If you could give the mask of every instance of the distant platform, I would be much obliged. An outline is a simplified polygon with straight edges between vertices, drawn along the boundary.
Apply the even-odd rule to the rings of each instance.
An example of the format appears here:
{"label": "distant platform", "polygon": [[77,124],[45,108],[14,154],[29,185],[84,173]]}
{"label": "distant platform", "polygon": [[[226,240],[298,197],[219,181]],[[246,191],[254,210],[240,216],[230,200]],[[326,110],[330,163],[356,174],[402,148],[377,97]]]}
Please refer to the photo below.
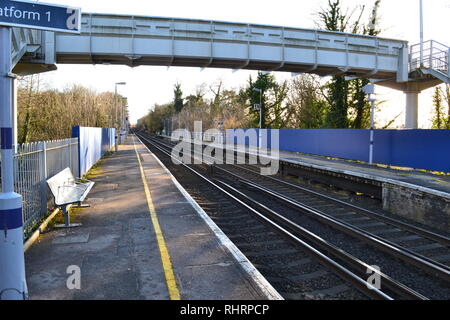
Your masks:
{"label": "distant platform", "polygon": [[[366,163],[325,157],[281,150],[279,151],[280,171],[281,175],[293,175],[358,193],[365,194],[381,200],[385,210],[402,217],[425,225],[448,234],[450,229],[450,175],[435,174],[421,170],[417,170],[405,168],[391,168],[380,165],[370,165]],[[254,154],[258,153],[256,147],[249,147],[248,152]],[[225,148],[236,150],[236,146],[228,144]],[[200,143],[197,139],[194,143]],[[223,147],[219,143],[217,147]],[[167,135],[162,137],[168,139]]]}

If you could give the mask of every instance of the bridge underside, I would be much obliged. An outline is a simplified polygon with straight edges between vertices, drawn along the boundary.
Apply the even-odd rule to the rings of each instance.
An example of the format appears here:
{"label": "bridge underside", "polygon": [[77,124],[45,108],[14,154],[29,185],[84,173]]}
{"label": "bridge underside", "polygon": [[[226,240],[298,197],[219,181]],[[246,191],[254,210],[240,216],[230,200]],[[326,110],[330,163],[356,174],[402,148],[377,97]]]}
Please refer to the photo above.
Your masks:
{"label": "bridge underside", "polygon": [[153,55],[134,57],[122,56],[103,54],[87,55],[58,53],[56,61],[57,64],[86,64],[125,65],[130,67],[147,66],[162,66],[185,67],[208,68],[220,68],[238,70],[248,70],[271,71],[298,73],[313,73],[321,76],[338,75],[342,75],[360,77],[364,77],[369,75],[377,79],[395,80],[395,76],[392,72],[380,71],[373,73],[373,69],[357,69],[350,68],[345,72],[342,67],[320,65],[318,66],[307,64],[253,60],[249,61],[234,59],[226,59],[214,58],[216,59],[193,57],[177,57]]}
{"label": "bridge underside", "polygon": [[[17,70],[24,75],[32,62],[39,65],[72,64],[99,64],[126,65],[132,67],[144,65],[257,70],[268,71],[280,71],[298,73],[312,73],[323,76],[340,74],[353,77],[368,77],[378,79],[397,81],[407,81],[407,62],[408,44],[404,41],[380,38],[355,34],[283,27],[212,21],[117,15],[95,14],[82,14],[82,35],[41,32],[35,43],[41,47],[31,58],[26,56],[19,62],[26,67],[18,66]],[[44,67],[42,71],[54,69],[52,67]],[[30,73],[36,71],[31,67]]]}

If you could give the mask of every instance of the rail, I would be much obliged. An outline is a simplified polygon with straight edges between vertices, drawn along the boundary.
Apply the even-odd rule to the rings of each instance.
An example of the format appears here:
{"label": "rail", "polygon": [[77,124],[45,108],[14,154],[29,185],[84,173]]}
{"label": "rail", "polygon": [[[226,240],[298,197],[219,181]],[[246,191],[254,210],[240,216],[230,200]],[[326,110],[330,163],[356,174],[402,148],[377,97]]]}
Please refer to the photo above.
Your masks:
{"label": "rail", "polygon": [[423,61],[421,61],[421,44],[416,44],[411,46],[410,53],[410,72],[421,68],[427,68],[436,70],[441,72],[448,76],[449,72],[449,67],[450,47],[443,44],[434,40],[430,40],[425,42],[424,41],[423,56]]}

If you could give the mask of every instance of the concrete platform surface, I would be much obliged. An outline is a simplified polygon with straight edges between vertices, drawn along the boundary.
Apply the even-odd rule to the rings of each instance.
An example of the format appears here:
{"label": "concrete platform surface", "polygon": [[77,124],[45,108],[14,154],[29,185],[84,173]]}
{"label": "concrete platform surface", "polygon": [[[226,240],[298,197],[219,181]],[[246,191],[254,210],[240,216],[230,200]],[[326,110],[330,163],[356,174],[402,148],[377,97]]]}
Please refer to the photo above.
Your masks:
{"label": "concrete platform surface", "polygon": [[[155,230],[151,220],[136,150],[139,154],[154,206],[170,257],[177,286],[182,299],[230,299],[266,299],[276,292],[257,274],[253,275],[228,247],[222,245],[226,240],[220,238],[188,197],[180,191],[173,178],[134,136],[130,136],[118,152],[106,158],[93,172],[92,180],[96,183],[86,202],[92,207],[76,211],[74,222],[81,222],[83,227],[67,230],[52,229],[41,236],[26,254],[26,268],[30,299],[170,299],[159,247],[155,237]],[[80,273],[80,288],[76,288],[78,269]]]}

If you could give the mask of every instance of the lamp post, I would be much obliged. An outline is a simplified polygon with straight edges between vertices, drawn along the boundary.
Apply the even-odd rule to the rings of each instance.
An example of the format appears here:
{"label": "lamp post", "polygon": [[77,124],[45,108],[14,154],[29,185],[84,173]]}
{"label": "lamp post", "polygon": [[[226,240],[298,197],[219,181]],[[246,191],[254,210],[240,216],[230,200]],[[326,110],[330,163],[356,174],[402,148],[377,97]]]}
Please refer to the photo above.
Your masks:
{"label": "lamp post", "polygon": [[363,87],[363,89],[364,93],[368,95],[368,99],[371,104],[371,120],[370,135],[369,156],[369,164],[371,165],[373,164],[374,144],[374,129],[375,123],[374,119],[375,107],[375,102],[376,102],[375,98],[371,98],[373,97],[371,96],[375,94],[375,89],[374,84],[369,84]]}
{"label": "lamp post", "polygon": [[252,90],[256,92],[259,92],[260,99],[259,110],[260,119],[259,122],[259,129],[258,140],[259,146],[261,149],[262,145],[262,131],[261,133],[262,127],[262,107],[263,109],[262,102],[263,90],[259,88],[253,88]]}
{"label": "lamp post", "polygon": [[115,119],[116,137],[116,153],[118,150],[118,145],[120,142],[120,126],[118,119],[117,100],[117,86],[120,85],[126,85],[126,82],[118,82],[116,83],[115,84],[114,103],[115,115]]}

